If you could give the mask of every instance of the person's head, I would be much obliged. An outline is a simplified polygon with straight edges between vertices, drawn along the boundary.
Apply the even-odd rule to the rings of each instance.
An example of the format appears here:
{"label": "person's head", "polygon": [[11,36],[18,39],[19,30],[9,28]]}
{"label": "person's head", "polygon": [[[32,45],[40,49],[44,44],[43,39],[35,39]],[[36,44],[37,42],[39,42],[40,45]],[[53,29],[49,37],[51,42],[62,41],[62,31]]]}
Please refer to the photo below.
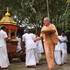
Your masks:
{"label": "person's head", "polygon": [[62,32],[61,35],[64,36],[65,36],[65,32]]}
{"label": "person's head", "polygon": [[11,32],[11,38],[14,39],[15,39],[15,32]]}
{"label": "person's head", "polygon": [[43,25],[47,25],[46,26],[50,24],[50,19],[47,17],[46,16],[43,20]]}
{"label": "person's head", "polygon": [[6,27],[2,26],[1,25],[1,30],[6,30]]}
{"label": "person's head", "polygon": [[23,31],[25,32],[23,33],[29,33],[29,29],[27,29]]}

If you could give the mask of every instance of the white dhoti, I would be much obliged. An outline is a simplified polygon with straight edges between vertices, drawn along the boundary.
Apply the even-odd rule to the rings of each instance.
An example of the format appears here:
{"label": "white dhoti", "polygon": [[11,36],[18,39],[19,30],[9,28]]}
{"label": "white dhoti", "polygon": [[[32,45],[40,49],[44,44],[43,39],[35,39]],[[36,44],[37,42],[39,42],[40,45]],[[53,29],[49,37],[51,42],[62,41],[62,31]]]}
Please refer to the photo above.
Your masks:
{"label": "white dhoti", "polygon": [[36,63],[39,63],[40,60],[42,55],[40,54],[44,52],[43,47],[41,40],[38,40],[36,43],[35,55],[36,59]]}
{"label": "white dhoti", "polygon": [[24,34],[22,37],[23,41],[25,41],[26,54],[26,66],[36,66],[36,62],[35,51],[36,45],[34,41],[35,35],[31,33],[28,34],[29,33]]}
{"label": "white dhoti", "polygon": [[62,54],[62,64],[66,63],[67,61],[67,43],[68,41],[66,36],[60,36],[61,43],[60,46]]}
{"label": "white dhoti", "polygon": [[35,66],[36,64],[35,53],[35,49],[28,49],[30,50],[26,50],[26,66]]}
{"label": "white dhoti", "polygon": [[4,30],[0,30],[0,64],[1,68],[7,68],[9,64],[9,62],[7,52],[6,41],[4,40],[8,37],[6,32]]}
{"label": "white dhoti", "polygon": [[37,49],[35,49],[35,53],[36,63],[38,64],[41,58],[41,53],[39,53]]}
{"label": "white dhoti", "polygon": [[67,62],[67,43],[66,45],[67,41],[68,41],[66,36],[59,36],[60,41],[55,48],[55,59],[57,63],[57,64],[61,64],[59,63],[63,64]]}
{"label": "white dhoti", "polygon": [[7,68],[9,66],[9,62],[7,52],[6,46],[2,46],[1,48],[0,46],[0,64],[1,68]]}
{"label": "white dhoti", "polygon": [[61,58],[61,54],[60,43],[58,41],[58,43],[55,47],[55,53],[54,51],[55,56],[55,60],[56,64],[60,65],[62,62]]}
{"label": "white dhoti", "polygon": [[67,47],[66,43],[62,43],[61,46],[62,58],[62,64],[66,63],[67,61]]}
{"label": "white dhoti", "polygon": [[44,52],[43,45],[41,40],[39,40],[37,46],[38,52],[43,53]]}
{"label": "white dhoti", "polygon": [[55,60],[56,64],[60,65],[61,63],[61,51],[57,51],[59,50],[55,51]]}
{"label": "white dhoti", "polygon": [[27,41],[26,46],[26,66],[36,66],[36,62],[35,51],[36,47],[35,49],[36,45],[35,44],[32,40],[28,40],[30,41]]}

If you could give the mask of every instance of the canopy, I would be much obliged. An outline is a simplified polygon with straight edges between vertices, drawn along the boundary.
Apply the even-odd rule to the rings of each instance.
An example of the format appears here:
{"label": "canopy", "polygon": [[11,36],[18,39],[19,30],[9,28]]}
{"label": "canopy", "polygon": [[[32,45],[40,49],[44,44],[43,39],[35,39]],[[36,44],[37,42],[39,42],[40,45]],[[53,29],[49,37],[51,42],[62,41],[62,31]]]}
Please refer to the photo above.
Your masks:
{"label": "canopy", "polygon": [[4,25],[7,29],[12,30],[16,30],[17,28],[16,22],[14,20],[11,16],[11,15],[7,9],[7,13],[6,11],[5,15],[2,19],[1,18],[0,25]]}

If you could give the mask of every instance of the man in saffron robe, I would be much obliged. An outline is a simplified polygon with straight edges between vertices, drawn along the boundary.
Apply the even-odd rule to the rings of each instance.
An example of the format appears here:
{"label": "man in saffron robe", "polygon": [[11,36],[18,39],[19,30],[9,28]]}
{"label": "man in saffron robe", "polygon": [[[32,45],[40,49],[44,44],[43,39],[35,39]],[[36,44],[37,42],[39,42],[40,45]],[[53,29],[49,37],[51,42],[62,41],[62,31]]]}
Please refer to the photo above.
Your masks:
{"label": "man in saffron robe", "polygon": [[54,58],[54,54],[55,44],[57,44],[58,40],[58,35],[57,30],[54,24],[51,24],[50,20],[48,19],[50,18],[45,17],[43,21],[43,26],[41,30],[41,37],[43,38],[44,44],[45,53],[48,66],[48,70],[53,70],[55,63]]}

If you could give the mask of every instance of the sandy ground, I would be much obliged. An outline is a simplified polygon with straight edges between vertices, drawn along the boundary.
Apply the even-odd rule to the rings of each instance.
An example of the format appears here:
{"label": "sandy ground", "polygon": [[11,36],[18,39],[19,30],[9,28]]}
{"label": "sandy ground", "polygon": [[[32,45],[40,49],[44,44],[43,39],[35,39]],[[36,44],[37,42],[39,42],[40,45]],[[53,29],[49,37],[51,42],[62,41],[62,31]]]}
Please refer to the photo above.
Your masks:
{"label": "sandy ground", "polygon": [[[9,67],[8,70],[47,70],[47,65],[44,57],[40,62],[40,66],[39,64],[36,68],[27,68],[25,67],[25,63],[20,61],[21,60],[14,60]],[[68,55],[67,62],[68,63],[61,66],[56,66],[56,70],[70,70],[70,55]]]}

